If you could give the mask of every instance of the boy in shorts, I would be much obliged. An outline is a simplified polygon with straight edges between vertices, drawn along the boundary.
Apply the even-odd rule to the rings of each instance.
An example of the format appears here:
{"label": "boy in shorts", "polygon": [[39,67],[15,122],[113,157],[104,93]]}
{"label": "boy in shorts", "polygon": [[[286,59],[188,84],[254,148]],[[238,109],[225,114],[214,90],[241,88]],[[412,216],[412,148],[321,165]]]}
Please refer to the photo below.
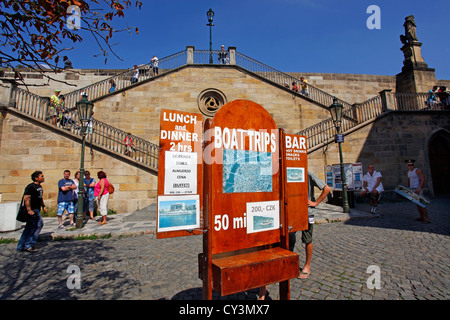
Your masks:
{"label": "boy in shorts", "polygon": [[57,214],[59,225],[58,229],[63,229],[64,227],[62,221],[62,216],[65,210],[68,212],[70,220],[70,226],[75,226],[74,219],[74,212],[73,191],[76,187],[75,183],[70,178],[70,170],[65,170],[63,179],[59,180],[58,185],[58,196],[57,200],[58,204]]}

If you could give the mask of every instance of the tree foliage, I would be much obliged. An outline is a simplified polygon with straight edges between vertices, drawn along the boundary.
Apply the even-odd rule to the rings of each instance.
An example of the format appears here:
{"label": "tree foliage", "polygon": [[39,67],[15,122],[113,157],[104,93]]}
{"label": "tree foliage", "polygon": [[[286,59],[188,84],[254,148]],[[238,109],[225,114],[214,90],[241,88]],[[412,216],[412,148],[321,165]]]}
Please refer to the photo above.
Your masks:
{"label": "tree foliage", "polygon": [[[115,29],[113,22],[120,18],[124,18],[126,10],[133,6],[132,1],[126,0],[93,0],[89,1],[75,0],[1,0],[0,5],[0,22],[1,26],[0,51],[0,68],[12,68],[20,78],[20,73],[16,68],[17,64],[27,67],[38,69],[43,73],[42,65],[47,65],[55,72],[59,70],[58,63],[69,60],[65,53],[74,47],[65,47],[68,41],[74,44],[82,42],[81,31],[85,31],[96,40],[101,52],[105,57],[106,64],[109,51],[116,56],[112,47],[111,40],[114,33],[133,29],[138,34],[138,28],[127,28],[120,30]],[[134,5],[140,9],[143,4],[139,1],[135,1]]]}

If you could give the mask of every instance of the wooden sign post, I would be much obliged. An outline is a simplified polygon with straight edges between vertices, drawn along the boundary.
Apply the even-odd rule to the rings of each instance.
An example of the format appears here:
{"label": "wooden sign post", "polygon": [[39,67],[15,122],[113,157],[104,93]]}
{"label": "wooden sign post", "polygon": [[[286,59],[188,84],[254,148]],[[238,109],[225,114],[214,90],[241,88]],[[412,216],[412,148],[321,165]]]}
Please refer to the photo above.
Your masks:
{"label": "wooden sign post", "polygon": [[221,107],[213,119],[206,120],[203,133],[202,115],[172,110],[161,110],[160,144],[158,178],[157,238],[163,238],[203,234],[203,253],[199,255],[199,274],[203,282],[203,299],[212,300],[212,289],[224,296],[280,282],[280,299],[290,299],[289,280],[299,275],[299,259],[296,253],[289,251],[289,232],[306,230],[308,225],[307,200],[307,168],[306,137],[285,134],[283,130],[279,130],[269,113],[259,105],[249,100],[235,100]]}
{"label": "wooden sign post", "polygon": [[163,109],[161,112],[160,145],[158,169],[158,201],[157,224],[157,239],[198,234],[202,233],[201,215],[202,211],[203,192],[202,141],[202,115],[198,114]]}
{"label": "wooden sign post", "polygon": [[[204,212],[206,232],[204,236],[204,249],[199,261],[202,272],[204,299],[212,299],[212,288],[223,296],[279,282],[284,282],[299,275],[298,255],[288,250],[281,241],[289,232],[287,222],[296,220],[287,218],[284,213],[285,198],[283,194],[285,186],[281,179],[283,175],[281,171],[284,160],[280,160],[280,134],[273,119],[266,110],[254,102],[245,100],[235,100],[223,106],[216,114],[212,121],[208,120],[205,126],[204,173],[205,177],[204,200]],[[280,286],[280,298],[289,299],[289,293],[284,286]]]}

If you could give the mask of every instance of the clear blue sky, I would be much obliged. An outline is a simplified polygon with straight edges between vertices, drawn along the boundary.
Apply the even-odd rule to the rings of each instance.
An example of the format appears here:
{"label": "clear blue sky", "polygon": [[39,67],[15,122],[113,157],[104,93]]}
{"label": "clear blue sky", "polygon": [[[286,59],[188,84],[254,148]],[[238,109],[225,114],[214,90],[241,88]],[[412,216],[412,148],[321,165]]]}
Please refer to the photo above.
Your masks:
{"label": "clear blue sky", "polygon": [[[94,53],[98,53],[96,46],[88,34],[80,34],[86,40],[68,54],[75,68],[129,68],[136,64],[148,63],[154,54],[160,58],[185,50],[188,44],[204,50],[209,49],[209,30],[206,13],[210,7],[215,13],[213,32],[213,49],[220,49],[220,44],[237,47],[237,51],[284,72],[313,72],[393,75],[401,72],[403,57],[399,36],[404,33],[404,18],[411,14],[415,16],[418,40],[423,43],[422,54],[429,67],[436,68],[436,79],[450,79],[450,24],[449,20],[450,0],[431,0],[427,1],[409,0],[229,0],[187,0],[153,1],[143,0],[142,10],[132,9],[118,25],[122,27],[126,25],[139,27],[139,35],[126,33],[114,35],[111,42],[119,44],[114,49],[124,62],[110,55],[106,66],[103,57],[93,58]],[[381,11],[380,29],[368,29],[366,23],[371,14],[366,12],[369,5],[377,5]]]}

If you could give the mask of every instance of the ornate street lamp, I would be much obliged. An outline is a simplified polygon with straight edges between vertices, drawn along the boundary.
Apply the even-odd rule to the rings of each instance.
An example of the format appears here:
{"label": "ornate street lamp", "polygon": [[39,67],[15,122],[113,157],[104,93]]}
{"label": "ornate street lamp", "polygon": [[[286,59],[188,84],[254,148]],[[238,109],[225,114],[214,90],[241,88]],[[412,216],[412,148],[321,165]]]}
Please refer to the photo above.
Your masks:
{"label": "ornate street lamp", "polygon": [[209,9],[207,12],[208,22],[210,22],[206,25],[210,27],[210,59],[209,63],[211,64],[213,63],[212,52],[212,26],[214,26],[213,21],[214,15],[214,11],[211,10],[213,9]]}
{"label": "ornate street lamp", "polygon": [[348,202],[347,187],[345,171],[344,167],[342,151],[341,144],[343,141],[343,135],[340,134],[341,125],[343,110],[343,105],[338,102],[337,98],[333,98],[333,104],[329,106],[330,110],[331,116],[337,131],[336,141],[338,142],[339,146],[340,163],[343,198],[343,212],[349,214],[350,210]]}
{"label": "ornate street lamp", "polygon": [[81,123],[81,128],[82,144],[80,166],[80,176],[78,190],[78,203],[76,224],[76,228],[78,229],[82,228],[83,220],[83,207],[84,201],[83,197],[84,191],[84,159],[85,141],[85,137],[87,133],[87,127],[92,115],[93,111],[94,104],[90,101],[87,100],[87,95],[83,95],[81,100],[76,103],[79,119]]}

